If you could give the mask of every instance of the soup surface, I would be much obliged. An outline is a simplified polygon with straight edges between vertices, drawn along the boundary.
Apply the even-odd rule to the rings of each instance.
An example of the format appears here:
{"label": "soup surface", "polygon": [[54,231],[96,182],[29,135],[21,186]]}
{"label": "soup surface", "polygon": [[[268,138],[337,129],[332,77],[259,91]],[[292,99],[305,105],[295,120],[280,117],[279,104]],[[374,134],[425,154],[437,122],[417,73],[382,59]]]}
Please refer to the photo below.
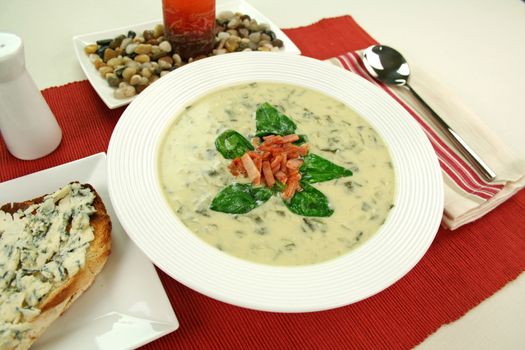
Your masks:
{"label": "soup surface", "polygon": [[[159,152],[159,171],[161,185],[168,202],[178,217],[194,234],[221,251],[254,262],[275,265],[301,265],[318,263],[340,256],[360,245],[378,231],[393,205],[395,189],[395,177],[389,151],[377,132],[362,118],[341,102],[315,91],[296,86],[271,83],[254,83],[222,89],[203,97],[184,110],[166,132]],[[249,179],[233,176],[228,169],[231,160],[226,159],[215,149],[215,139],[225,130],[234,129],[249,140],[255,135],[255,112],[258,106],[266,102],[272,104],[297,124],[297,134],[306,134],[310,151],[352,171],[353,175],[311,185],[326,195],[334,213],[328,217],[306,217],[290,212],[279,195],[274,195],[265,203],[245,214],[229,214],[210,210],[212,199],[224,188],[233,183],[249,183]]]}

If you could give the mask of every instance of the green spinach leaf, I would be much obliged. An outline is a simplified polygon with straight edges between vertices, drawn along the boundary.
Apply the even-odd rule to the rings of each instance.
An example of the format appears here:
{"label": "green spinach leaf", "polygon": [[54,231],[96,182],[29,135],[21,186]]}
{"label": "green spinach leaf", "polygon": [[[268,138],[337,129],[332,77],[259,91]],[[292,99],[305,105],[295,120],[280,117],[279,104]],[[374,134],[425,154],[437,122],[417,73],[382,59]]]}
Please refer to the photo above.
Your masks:
{"label": "green spinach leaf", "polygon": [[332,215],[334,211],[330,206],[327,198],[323,193],[306,183],[301,183],[302,191],[296,192],[290,201],[283,201],[290,211],[298,215],[313,217],[327,217]]}
{"label": "green spinach leaf", "polygon": [[272,191],[265,187],[254,187],[250,184],[241,184],[235,183],[226,187],[219,192],[211,202],[210,209],[215,211],[233,214],[244,214],[254,209],[267,201],[272,195]]}
{"label": "green spinach leaf", "polygon": [[295,133],[296,128],[296,124],[287,116],[278,111],[275,107],[266,102],[260,105],[259,105],[256,111],[256,136],[265,136],[270,134],[281,135],[286,135]]}
{"label": "green spinach leaf", "polygon": [[344,168],[335,164],[320,156],[313,154],[309,154],[303,158],[304,162],[300,169],[302,177],[302,181],[310,183],[314,183],[327,181],[342,177],[351,176],[353,171]]}
{"label": "green spinach leaf", "polygon": [[215,141],[215,145],[218,152],[222,154],[224,158],[229,159],[233,159],[241,156],[248,151],[254,149],[253,145],[249,141],[236,131],[232,130],[226,130],[217,137]]}
{"label": "green spinach leaf", "polygon": [[292,143],[294,144],[299,145],[301,145],[308,142],[308,137],[306,136],[307,135],[302,134],[298,135],[299,137],[300,138],[296,141]]}
{"label": "green spinach leaf", "polygon": [[286,186],[278,180],[276,180],[276,181],[272,188],[272,191],[276,194],[281,192],[284,191],[284,190]]}

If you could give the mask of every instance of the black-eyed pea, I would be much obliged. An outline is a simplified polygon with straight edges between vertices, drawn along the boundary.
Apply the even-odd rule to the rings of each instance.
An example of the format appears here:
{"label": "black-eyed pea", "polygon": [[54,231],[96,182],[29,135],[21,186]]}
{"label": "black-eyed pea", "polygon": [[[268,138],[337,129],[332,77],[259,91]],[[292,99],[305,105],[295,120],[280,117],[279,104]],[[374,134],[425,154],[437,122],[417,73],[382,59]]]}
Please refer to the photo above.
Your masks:
{"label": "black-eyed pea", "polygon": [[259,23],[258,28],[258,30],[263,31],[269,30],[270,28],[268,24],[266,23]]}
{"label": "black-eyed pea", "polygon": [[222,22],[227,22],[231,20],[233,18],[234,14],[232,11],[223,11],[218,14],[217,19]]}
{"label": "black-eyed pea", "polygon": [[155,38],[159,39],[158,38],[164,35],[164,26],[162,24],[158,24],[154,27],[153,32],[154,39]]}
{"label": "black-eyed pea", "polygon": [[114,69],[110,66],[105,65],[101,67],[98,70],[102,78],[106,79],[106,74],[111,73],[112,73]]}
{"label": "black-eyed pea", "polygon": [[239,43],[239,47],[242,51],[243,50],[247,48],[249,48],[250,44],[250,40],[247,38],[242,38]]}
{"label": "black-eyed pea", "polygon": [[85,53],[89,55],[97,52],[98,46],[97,44],[90,44],[92,45],[87,45],[84,49]]}
{"label": "black-eyed pea", "polygon": [[238,30],[239,36],[242,38],[246,38],[248,37],[250,33],[248,29],[244,28],[242,28]]}
{"label": "black-eyed pea", "polygon": [[167,41],[162,41],[159,45],[159,47],[162,51],[167,53],[171,52],[172,48],[171,44]]}
{"label": "black-eyed pea", "polygon": [[106,81],[108,82],[109,86],[116,87],[119,85],[120,81],[120,80],[115,73],[107,73],[106,76]]}
{"label": "black-eyed pea", "polygon": [[103,57],[104,62],[108,62],[111,58],[117,57],[118,55],[116,51],[110,48],[107,48],[104,52],[104,59]]}
{"label": "black-eyed pea", "polygon": [[130,61],[126,63],[126,67],[133,68],[137,70],[139,69],[140,65],[141,64],[133,60],[130,60]]}
{"label": "black-eyed pea", "polygon": [[228,52],[226,49],[214,49],[212,53],[214,54],[212,55],[219,55],[224,54]]}
{"label": "black-eyed pea", "polygon": [[249,37],[250,41],[254,43],[258,43],[261,39],[261,33],[259,32],[254,32],[249,35]]}
{"label": "black-eyed pea", "polygon": [[150,44],[138,44],[134,51],[137,55],[148,54],[150,53],[152,49],[152,45]]}
{"label": "black-eyed pea", "polygon": [[182,60],[179,54],[173,54],[172,59],[173,57],[174,65],[178,67],[182,65]]}
{"label": "black-eyed pea", "polygon": [[124,50],[126,49],[128,45],[132,43],[132,38],[126,38],[124,39],[123,39],[120,45],[120,48]]}
{"label": "black-eyed pea", "polygon": [[156,56],[163,57],[158,55],[165,55],[165,54],[162,49],[161,49],[159,45],[153,45],[151,49],[151,54],[152,56]]}
{"label": "black-eyed pea", "polygon": [[107,65],[112,67],[115,68],[118,66],[122,65],[123,63],[122,57],[114,57],[107,61]]}
{"label": "black-eyed pea", "polygon": [[217,34],[216,39],[220,40],[219,41],[228,39],[230,37],[230,33],[226,32],[221,32]]}
{"label": "black-eyed pea", "polygon": [[271,36],[265,33],[262,33],[261,36],[261,40],[270,42],[272,40]]}
{"label": "black-eyed pea", "polygon": [[94,62],[94,65],[97,70],[101,67],[105,65],[105,63],[101,60]]}
{"label": "black-eyed pea", "polygon": [[143,68],[140,73],[141,76],[147,78],[149,81],[149,77],[150,78],[152,74],[151,70],[147,68]]}
{"label": "black-eyed pea", "polygon": [[227,33],[231,35],[229,36],[239,36],[239,34],[237,30],[233,29],[229,29],[228,31],[227,29]]}
{"label": "black-eyed pea", "polygon": [[252,19],[251,18],[249,25],[248,24],[248,29],[253,32],[254,32],[259,30],[259,26],[256,20]]}
{"label": "black-eyed pea", "polygon": [[140,75],[136,74],[134,75],[130,78],[129,84],[134,86],[139,84],[138,83],[140,82],[140,77],[141,79]]}
{"label": "black-eyed pea", "polygon": [[158,65],[161,70],[167,70],[171,68],[172,68],[174,61],[171,57],[167,56],[164,56],[158,60]]}
{"label": "black-eyed pea", "polygon": [[144,63],[143,63],[140,65],[140,69],[138,70],[142,70],[144,68],[150,69],[152,66],[152,62],[146,62]]}
{"label": "black-eyed pea", "polygon": [[136,95],[136,91],[134,87],[126,84],[126,85],[120,87],[114,91],[114,97],[118,99],[123,99],[131,97],[135,95]]}
{"label": "black-eyed pea", "polygon": [[143,35],[143,39],[144,37],[145,41],[156,38],[154,36],[154,31],[150,30],[144,30]]}
{"label": "black-eyed pea", "polygon": [[228,22],[227,27],[230,29],[234,29],[238,27],[241,23],[240,19],[236,17],[234,17]]}
{"label": "black-eyed pea", "polygon": [[128,45],[127,46],[125,50],[126,54],[129,55],[133,54],[135,50],[138,45],[137,43],[132,43]]}
{"label": "black-eyed pea", "polygon": [[143,63],[150,62],[150,57],[146,54],[139,54],[141,55],[137,55],[134,59],[136,62]]}
{"label": "black-eyed pea", "polygon": [[134,74],[130,79],[130,85],[135,86],[139,85],[143,85],[147,84],[148,80],[148,79],[141,76],[137,74]]}
{"label": "black-eyed pea", "polygon": [[158,75],[152,75],[152,77],[150,79],[150,84],[154,82],[160,78],[160,76]]}
{"label": "black-eyed pea", "polygon": [[148,85],[149,84],[141,84],[143,85],[139,85],[135,86],[136,92],[139,93],[143,91]]}
{"label": "black-eyed pea", "polygon": [[284,44],[282,40],[278,39],[274,39],[273,41],[272,39],[271,45],[275,47],[282,48]]}
{"label": "black-eyed pea", "polygon": [[122,73],[122,77],[124,80],[129,82],[132,76],[136,74],[137,73],[137,69],[134,67],[126,67]]}

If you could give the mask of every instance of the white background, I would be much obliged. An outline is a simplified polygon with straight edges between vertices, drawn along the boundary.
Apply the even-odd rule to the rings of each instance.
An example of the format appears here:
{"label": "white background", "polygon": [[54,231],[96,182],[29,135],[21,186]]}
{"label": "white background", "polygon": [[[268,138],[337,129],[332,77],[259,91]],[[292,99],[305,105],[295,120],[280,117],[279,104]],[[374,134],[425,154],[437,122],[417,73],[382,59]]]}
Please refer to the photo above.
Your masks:
{"label": "white background", "polygon": [[[525,108],[523,103],[525,90],[525,2],[520,0],[432,0],[375,0],[321,0],[249,0],[251,4],[282,28],[306,25],[325,17],[351,14],[362,27],[377,40],[400,50],[408,60],[436,78],[457,96],[515,151],[525,159]],[[12,32],[21,36],[25,44],[27,68],[41,89],[85,78],[75,58],[72,41],[74,35],[114,28],[161,18],[161,0],[82,0],[0,0],[0,31]],[[422,349],[525,349],[525,273],[456,322],[442,327],[421,344]]]}

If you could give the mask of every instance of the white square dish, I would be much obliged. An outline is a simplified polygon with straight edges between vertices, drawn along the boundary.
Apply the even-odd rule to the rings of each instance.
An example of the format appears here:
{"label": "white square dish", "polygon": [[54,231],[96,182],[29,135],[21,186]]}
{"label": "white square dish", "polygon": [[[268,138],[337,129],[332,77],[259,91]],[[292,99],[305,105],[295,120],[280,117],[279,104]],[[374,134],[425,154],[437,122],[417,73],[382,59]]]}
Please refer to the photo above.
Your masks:
{"label": "white square dish", "polygon": [[[118,99],[113,96],[114,88],[110,87],[105,80],[100,75],[95,67],[90,61],[84,51],[84,47],[89,44],[93,44],[98,40],[112,38],[126,33],[130,30],[140,32],[147,29],[151,29],[157,24],[163,22],[160,19],[143,23],[92,33],[78,35],[73,38],[74,49],[79,63],[87,78],[97,93],[107,106],[108,108],[112,109],[129,104],[135,98]],[[240,12],[246,14],[255,19],[260,23],[267,23],[278,38],[282,40],[283,44],[282,53],[297,54],[301,53],[295,44],[272,22],[261,13],[244,0],[235,0],[217,4],[216,13],[224,11]]]}
{"label": "white square dish", "polygon": [[115,214],[108,195],[106,157],[103,152],[95,155],[5,182],[0,184],[0,203],[19,202],[49,193],[72,181],[91,184],[101,196],[112,221],[112,252],[104,268],[92,285],[61,317],[54,322],[32,348],[37,349],[124,349],[135,348],[152,341],[177,329],[179,325],[177,319],[153,265],[141,251],[133,244],[125,233]]}

